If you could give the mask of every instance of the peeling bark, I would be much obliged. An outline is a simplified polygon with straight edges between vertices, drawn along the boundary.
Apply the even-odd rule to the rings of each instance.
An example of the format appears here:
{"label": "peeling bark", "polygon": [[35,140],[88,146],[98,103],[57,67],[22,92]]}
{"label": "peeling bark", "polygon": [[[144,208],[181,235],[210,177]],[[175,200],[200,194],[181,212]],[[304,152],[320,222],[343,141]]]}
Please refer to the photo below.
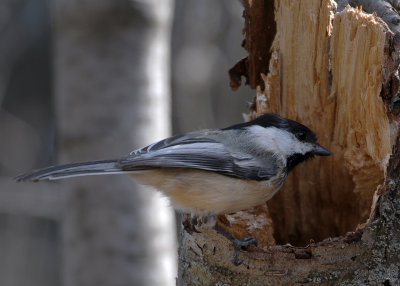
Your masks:
{"label": "peeling bark", "polygon": [[264,84],[261,77],[261,73],[268,74],[268,66],[267,64],[271,55],[270,47],[276,32],[276,28],[274,18],[274,8],[273,1],[264,0],[260,1],[242,1],[245,8],[243,16],[245,19],[245,24],[243,32],[246,35],[242,45],[249,53],[248,57],[241,60],[232,67],[229,71],[230,78],[231,80],[230,85],[233,90],[236,90],[241,84],[241,78],[243,75],[246,79],[245,85],[246,83],[252,88],[257,88],[259,85],[263,90]]}

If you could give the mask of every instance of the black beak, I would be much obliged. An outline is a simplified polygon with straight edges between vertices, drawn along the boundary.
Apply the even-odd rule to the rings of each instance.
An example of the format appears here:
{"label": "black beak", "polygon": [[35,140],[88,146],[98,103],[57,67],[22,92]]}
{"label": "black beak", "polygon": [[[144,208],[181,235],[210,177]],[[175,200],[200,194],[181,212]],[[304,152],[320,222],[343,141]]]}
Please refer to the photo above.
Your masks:
{"label": "black beak", "polygon": [[331,152],[328,150],[320,146],[321,145],[316,144],[314,148],[313,153],[316,155],[323,156],[327,156],[331,155]]}

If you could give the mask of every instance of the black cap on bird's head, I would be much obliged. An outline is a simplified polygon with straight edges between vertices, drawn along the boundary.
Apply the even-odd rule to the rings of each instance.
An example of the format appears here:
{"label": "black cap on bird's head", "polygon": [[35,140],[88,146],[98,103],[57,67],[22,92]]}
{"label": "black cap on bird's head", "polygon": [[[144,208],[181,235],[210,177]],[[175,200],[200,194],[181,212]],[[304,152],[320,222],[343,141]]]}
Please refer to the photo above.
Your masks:
{"label": "black cap on bird's head", "polygon": [[288,171],[292,170],[295,166],[304,161],[315,156],[315,155],[322,156],[327,156],[332,155],[330,151],[324,148],[317,143],[317,137],[315,133],[310,129],[304,125],[296,121],[282,117],[276,114],[271,113],[267,113],[248,122],[237,124],[227,128],[224,130],[235,129],[241,129],[250,127],[256,125],[266,128],[273,127],[286,131],[294,135],[296,142],[303,143],[312,147],[310,149],[304,152],[299,152],[291,154],[287,159],[287,165]]}
{"label": "black cap on bird's head", "polygon": [[313,155],[326,156],[332,155],[330,151],[317,144],[317,137],[315,133],[310,129],[304,125],[296,121],[289,119],[283,118],[277,115],[273,114],[272,115],[276,117],[277,116],[281,118],[285,123],[280,128],[284,129],[294,134],[297,139],[302,142],[306,142],[314,144],[315,148],[313,150]]}

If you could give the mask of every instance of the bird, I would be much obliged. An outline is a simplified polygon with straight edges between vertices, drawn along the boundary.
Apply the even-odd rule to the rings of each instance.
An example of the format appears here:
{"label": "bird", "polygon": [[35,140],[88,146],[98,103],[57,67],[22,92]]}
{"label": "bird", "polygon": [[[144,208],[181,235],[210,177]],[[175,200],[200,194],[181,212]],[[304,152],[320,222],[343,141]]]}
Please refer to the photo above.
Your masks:
{"label": "bird", "polygon": [[221,129],[204,129],[170,137],[136,150],[118,159],[81,162],[48,167],[20,175],[14,178],[18,181],[31,181],[54,180],[80,176],[116,174],[126,174],[141,184],[151,186],[160,191],[171,200],[173,205],[177,210],[198,215],[214,215],[231,213],[259,205],[271,199],[281,187],[290,172],[300,163],[317,156],[329,156],[331,152],[318,144],[316,135],[311,129],[298,122],[273,113],[266,113],[248,122],[240,123]]}

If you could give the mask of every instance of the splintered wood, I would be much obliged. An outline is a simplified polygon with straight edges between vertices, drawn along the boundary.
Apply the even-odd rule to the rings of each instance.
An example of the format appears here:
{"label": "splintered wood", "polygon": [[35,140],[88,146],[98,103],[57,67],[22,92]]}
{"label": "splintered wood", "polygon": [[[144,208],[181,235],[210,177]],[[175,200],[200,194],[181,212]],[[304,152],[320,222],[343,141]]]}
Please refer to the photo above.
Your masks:
{"label": "splintered wood", "polygon": [[[360,10],[348,7],[336,14],[336,3],[332,0],[274,0],[276,35],[273,43],[269,62],[253,61],[247,64],[261,64],[269,66],[267,74],[253,74],[255,70],[262,72],[265,68],[248,66],[248,76],[258,83],[257,75],[265,82],[257,90],[253,117],[268,112],[274,112],[303,123],[315,131],[319,138],[318,143],[332,151],[332,156],[315,158],[296,167],[275,197],[261,207],[219,217],[219,223],[237,238],[249,236],[256,237],[259,243],[257,248],[251,247],[244,251],[235,251],[233,256],[240,266],[233,266],[227,262],[232,255],[232,247],[215,233],[205,229],[190,235],[184,233],[182,241],[186,251],[180,254],[183,263],[182,274],[192,285],[214,285],[220,283],[232,285],[291,285],[295,284],[342,285],[359,285],[369,281],[374,285],[386,285],[398,280],[398,250],[400,222],[396,219],[399,212],[400,158],[400,138],[399,134],[400,118],[399,80],[396,74],[400,61],[400,35],[393,34],[377,15],[369,15]],[[246,10],[254,8],[252,0],[247,0],[245,15],[253,15],[249,23],[262,22],[266,18],[254,19],[259,14]],[[250,43],[249,54],[258,55],[261,45]],[[256,41],[257,37],[253,33],[249,39],[246,33],[246,41]],[[240,78],[244,69],[237,69]],[[379,197],[378,207],[373,206]],[[371,222],[361,226],[371,217]]]}
{"label": "splintered wood", "polygon": [[378,21],[376,17],[364,14],[359,10],[355,10],[348,7],[335,17],[331,48],[332,68],[332,85],[331,94],[336,100],[335,123],[333,133],[333,139],[342,154],[343,153],[345,166],[349,171],[355,184],[354,192],[360,192],[363,199],[363,205],[364,212],[368,211],[372,191],[383,181],[386,168],[391,152],[390,135],[390,126],[383,102],[380,96],[382,84],[382,70],[385,59],[384,46],[386,42],[386,33],[382,26],[382,22]]}
{"label": "splintered wood", "polygon": [[332,151],[333,155],[329,157],[316,158],[295,169],[289,176],[283,188],[268,204],[274,225],[274,236],[278,243],[307,244],[310,239],[321,240],[327,237],[342,235],[349,231],[353,231],[369,217],[374,193],[383,182],[386,166],[391,153],[390,134],[391,127],[381,96],[383,66],[388,53],[385,48],[389,31],[384,23],[375,16],[349,7],[345,8],[342,12],[335,14],[336,5],[334,1],[326,0],[305,1],[275,0],[275,17],[277,24],[277,32],[273,45],[268,75],[262,75],[265,82],[265,91],[257,90],[256,109],[257,115],[267,112],[274,112],[303,123],[315,131],[319,138],[318,143]]}

